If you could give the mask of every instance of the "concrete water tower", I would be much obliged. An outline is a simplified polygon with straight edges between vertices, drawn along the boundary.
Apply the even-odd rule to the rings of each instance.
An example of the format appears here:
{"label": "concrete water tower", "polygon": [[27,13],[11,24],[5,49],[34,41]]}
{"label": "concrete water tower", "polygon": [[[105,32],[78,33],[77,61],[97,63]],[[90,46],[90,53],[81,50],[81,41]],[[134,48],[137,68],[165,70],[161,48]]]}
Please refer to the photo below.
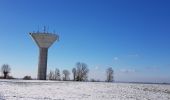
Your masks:
{"label": "concrete water tower", "polygon": [[44,32],[35,32],[29,33],[30,35],[38,46],[39,48],[39,59],[38,68],[38,72],[37,79],[40,80],[46,80],[47,68],[47,61],[48,53],[48,49],[57,39],[57,41],[59,40],[59,36],[57,34],[51,33],[45,31],[45,27],[44,30]]}

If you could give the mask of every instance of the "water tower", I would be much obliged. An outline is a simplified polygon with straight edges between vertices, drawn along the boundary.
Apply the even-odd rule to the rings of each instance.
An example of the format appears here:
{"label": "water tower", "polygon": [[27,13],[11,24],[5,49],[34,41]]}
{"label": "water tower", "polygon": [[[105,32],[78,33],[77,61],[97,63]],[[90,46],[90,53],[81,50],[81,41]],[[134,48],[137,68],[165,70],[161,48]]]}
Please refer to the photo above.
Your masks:
{"label": "water tower", "polygon": [[39,48],[39,59],[38,68],[38,72],[37,79],[40,80],[46,80],[47,68],[47,61],[48,53],[48,49],[57,39],[57,41],[59,40],[59,36],[57,34],[51,33],[45,31],[45,27],[44,30],[44,32],[35,32],[29,33],[30,35],[38,46]]}

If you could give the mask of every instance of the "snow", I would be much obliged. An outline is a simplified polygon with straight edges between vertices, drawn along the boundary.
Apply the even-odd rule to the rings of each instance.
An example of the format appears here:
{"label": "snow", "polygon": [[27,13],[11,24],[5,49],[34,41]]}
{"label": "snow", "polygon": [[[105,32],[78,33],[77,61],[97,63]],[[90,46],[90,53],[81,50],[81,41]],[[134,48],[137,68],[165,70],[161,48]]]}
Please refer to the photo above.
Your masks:
{"label": "snow", "polygon": [[170,100],[170,85],[152,84],[145,84],[115,83],[95,82],[77,82],[65,81],[67,82],[61,81],[48,81],[28,80],[0,80],[0,100]]}

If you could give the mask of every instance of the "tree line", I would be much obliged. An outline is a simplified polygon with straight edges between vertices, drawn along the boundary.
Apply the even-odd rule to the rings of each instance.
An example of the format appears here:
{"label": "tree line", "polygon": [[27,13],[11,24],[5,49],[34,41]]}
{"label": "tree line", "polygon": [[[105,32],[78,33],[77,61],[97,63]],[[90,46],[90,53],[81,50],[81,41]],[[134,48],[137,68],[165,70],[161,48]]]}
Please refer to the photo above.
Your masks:
{"label": "tree line", "polygon": [[[87,64],[79,62],[78,62],[74,68],[72,68],[72,73],[73,77],[72,81],[88,81],[88,76],[89,70]],[[70,74],[69,70],[65,69],[60,73],[60,71],[57,67],[54,71],[51,70],[47,76],[48,81],[49,80],[54,80],[61,81],[61,80],[65,81],[69,81],[71,80],[70,77],[71,72]],[[106,69],[106,80],[104,81],[109,82],[114,82],[114,71],[112,67],[110,67]],[[101,80],[99,80],[91,79],[90,81],[94,82],[99,81]]]}
{"label": "tree line", "polygon": [[[72,68],[73,81],[88,81],[88,76],[89,70],[87,64],[79,62],[78,62],[74,68]],[[50,80],[54,80],[61,81],[61,80],[65,81],[69,81],[71,80],[70,78],[70,74],[69,70],[65,69],[60,73],[60,71],[57,67],[53,72],[51,69],[47,76],[47,79]],[[10,78],[9,74],[11,71],[11,69],[9,65],[8,64],[4,64],[3,66],[2,64],[1,71],[2,75],[3,73],[3,78],[6,79]],[[109,82],[113,82],[114,80],[114,71],[112,67],[110,67],[106,69],[106,80],[104,81]],[[27,80],[32,79],[31,76],[24,76],[23,79]],[[98,81],[100,80],[91,79],[92,82]]]}

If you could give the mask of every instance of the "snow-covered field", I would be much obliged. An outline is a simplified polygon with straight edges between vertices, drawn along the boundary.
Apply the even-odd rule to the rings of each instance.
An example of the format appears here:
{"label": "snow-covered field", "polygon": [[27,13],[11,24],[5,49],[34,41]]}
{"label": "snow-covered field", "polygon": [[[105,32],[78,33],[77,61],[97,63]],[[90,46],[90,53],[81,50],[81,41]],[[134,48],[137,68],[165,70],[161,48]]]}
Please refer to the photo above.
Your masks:
{"label": "snow-covered field", "polygon": [[114,83],[94,82],[68,82],[58,81],[60,82],[52,81],[39,81],[33,80],[29,81],[17,80],[0,80],[0,100],[170,100],[170,85],[149,84],[139,84],[119,83]]}

